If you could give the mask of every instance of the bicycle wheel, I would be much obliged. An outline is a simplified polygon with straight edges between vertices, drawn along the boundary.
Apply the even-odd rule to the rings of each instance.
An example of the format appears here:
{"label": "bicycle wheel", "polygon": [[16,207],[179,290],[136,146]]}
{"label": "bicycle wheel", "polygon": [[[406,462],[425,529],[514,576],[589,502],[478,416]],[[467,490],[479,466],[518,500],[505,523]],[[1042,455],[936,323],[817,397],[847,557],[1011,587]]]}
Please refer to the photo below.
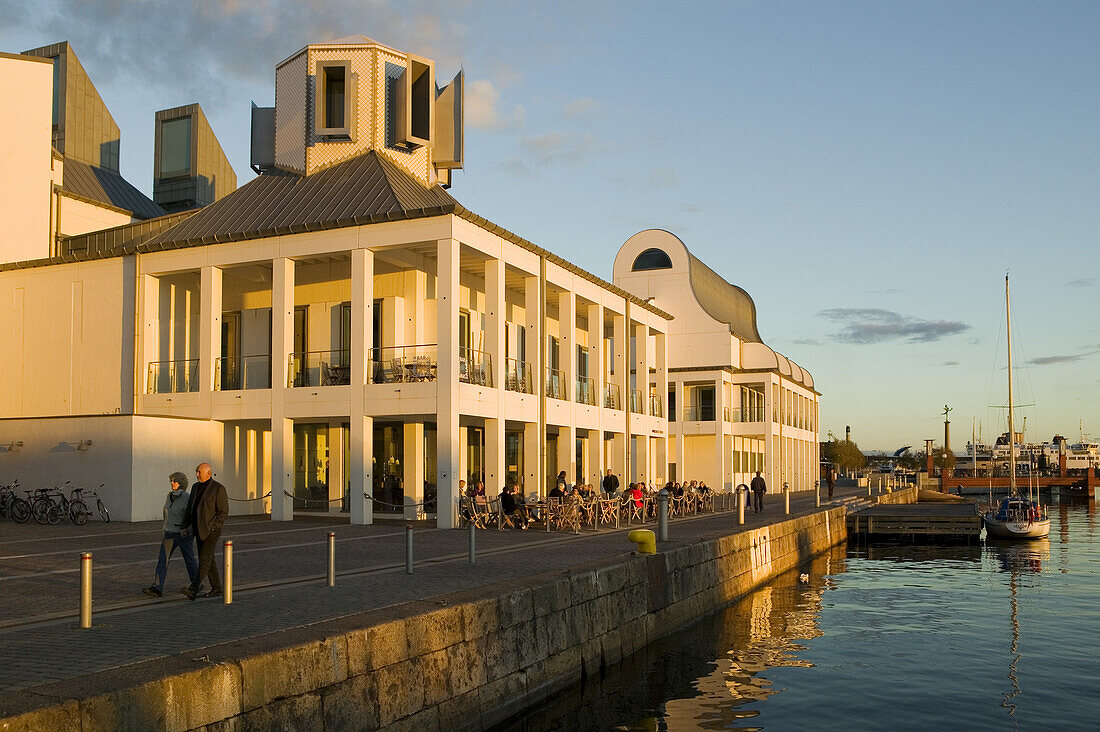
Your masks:
{"label": "bicycle wheel", "polygon": [[109,513],[107,509],[101,500],[97,499],[97,508],[100,515],[104,523],[109,523],[110,519]]}
{"label": "bicycle wheel", "polygon": [[38,524],[47,524],[47,516],[50,508],[53,504],[49,499],[37,499],[31,505],[31,515]]}
{"label": "bicycle wheel", "polygon": [[78,526],[84,525],[88,520],[90,515],[90,511],[87,506],[83,501],[78,500],[70,503],[69,513],[72,523]]}
{"label": "bicycle wheel", "polygon": [[61,521],[63,516],[62,509],[57,504],[51,504],[47,510],[46,517],[48,524],[53,525],[57,525]]}
{"label": "bicycle wheel", "polygon": [[13,498],[10,509],[12,519],[18,523],[24,523],[31,517],[31,509],[29,504],[25,499],[19,498]]}

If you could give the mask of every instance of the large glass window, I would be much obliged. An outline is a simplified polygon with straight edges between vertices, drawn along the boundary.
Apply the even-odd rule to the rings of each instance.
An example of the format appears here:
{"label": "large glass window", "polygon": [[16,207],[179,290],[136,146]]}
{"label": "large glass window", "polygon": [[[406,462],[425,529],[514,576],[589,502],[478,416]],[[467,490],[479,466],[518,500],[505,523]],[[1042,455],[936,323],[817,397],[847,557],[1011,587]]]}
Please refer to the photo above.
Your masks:
{"label": "large glass window", "polygon": [[506,480],[509,485],[523,487],[524,451],[524,433],[520,431],[508,431],[505,435],[505,448]]}
{"label": "large glass window", "polygon": [[667,253],[659,249],[651,248],[640,253],[634,261],[632,268],[633,271],[642,271],[672,268],[672,263],[670,258]]}
{"label": "large glass window", "polygon": [[187,175],[190,171],[191,155],[191,117],[187,116],[165,121],[161,123],[160,177],[171,177]]}
{"label": "large glass window", "polygon": [[329,507],[328,501],[329,469],[329,437],[327,424],[294,424],[293,430],[295,470],[294,503],[295,510],[327,511]]}
{"label": "large glass window", "polygon": [[372,488],[374,501],[373,510],[379,513],[394,513],[403,512],[404,499],[403,476],[404,445],[403,440],[404,432],[402,423],[376,424],[373,433],[374,446],[372,471],[373,481]]}
{"label": "large glass window", "polygon": [[329,66],[324,68],[324,127],[328,129],[345,128],[345,66]]}

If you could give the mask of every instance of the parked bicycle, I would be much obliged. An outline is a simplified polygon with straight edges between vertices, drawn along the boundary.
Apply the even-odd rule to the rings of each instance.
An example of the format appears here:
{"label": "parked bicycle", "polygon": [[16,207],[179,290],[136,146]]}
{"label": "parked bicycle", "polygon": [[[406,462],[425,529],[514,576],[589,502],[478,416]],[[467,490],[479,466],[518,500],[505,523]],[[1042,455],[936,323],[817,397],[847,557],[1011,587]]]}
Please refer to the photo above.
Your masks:
{"label": "parked bicycle", "polygon": [[6,486],[0,486],[0,516],[9,516],[18,523],[25,523],[30,517],[30,503],[25,499],[21,498],[16,494],[20,483],[16,480]]}
{"label": "parked bicycle", "polygon": [[35,500],[32,504],[31,509],[32,516],[40,523],[55,525],[67,517],[76,525],[80,526],[86,523],[91,514],[86,504],[80,497],[81,489],[73,489],[69,496],[65,496],[64,488],[71,484],[68,480],[61,488],[47,489],[40,489],[36,491]]}
{"label": "parked bicycle", "polygon": [[[99,489],[105,488],[105,484],[100,484],[97,488],[86,492],[89,494],[88,499],[95,498],[96,508],[102,521],[109,524],[110,518],[108,510],[99,495]],[[73,499],[78,500],[83,504],[85,501],[85,489],[77,488],[73,491]]]}

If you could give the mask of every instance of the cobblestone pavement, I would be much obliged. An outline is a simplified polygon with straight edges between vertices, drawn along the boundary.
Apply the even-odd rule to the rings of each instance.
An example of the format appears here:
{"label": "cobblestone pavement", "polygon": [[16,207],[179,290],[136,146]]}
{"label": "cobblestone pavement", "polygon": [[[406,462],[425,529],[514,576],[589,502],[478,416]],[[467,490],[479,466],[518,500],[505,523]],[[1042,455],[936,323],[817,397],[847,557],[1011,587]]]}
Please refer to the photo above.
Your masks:
{"label": "cobblestone pavement", "polygon": [[[264,517],[237,517],[228,522],[222,537],[234,539],[235,601],[226,607],[219,598],[188,601],[177,591],[187,581],[181,558],[171,560],[164,599],[147,599],[139,590],[150,583],[160,534],[159,524],[88,524],[82,527],[0,524],[0,693],[277,631],[350,614],[569,567],[631,551],[625,535],[629,527],[582,531],[581,535],[533,530],[477,531],[477,564],[468,564],[467,531],[440,530],[423,523],[414,529],[415,570],[412,576],[404,574],[404,523],[383,521],[370,526],[349,526],[345,520],[300,516],[288,524],[272,523]],[[719,532],[736,532],[736,511],[670,521],[670,540],[688,541]],[[76,615],[79,593],[78,557],[81,550],[94,552],[94,613],[92,630],[80,630]],[[764,513],[746,512],[746,529],[783,519],[782,497],[771,495]],[[337,533],[337,586],[325,586],[327,532]],[[814,495],[792,494],[791,514],[814,510]],[[837,498],[859,493],[853,489],[840,489]]]}

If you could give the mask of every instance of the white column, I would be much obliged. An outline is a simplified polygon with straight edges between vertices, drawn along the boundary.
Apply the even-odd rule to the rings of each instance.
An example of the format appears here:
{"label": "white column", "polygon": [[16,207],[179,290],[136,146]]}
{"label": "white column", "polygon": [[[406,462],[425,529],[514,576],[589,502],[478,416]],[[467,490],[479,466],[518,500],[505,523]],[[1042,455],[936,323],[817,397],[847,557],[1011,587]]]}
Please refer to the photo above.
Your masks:
{"label": "white column", "polygon": [[141,275],[142,324],[141,335],[139,384],[136,389],[140,393],[150,393],[150,383],[149,364],[159,360],[160,328],[160,280],[152,275]]}
{"label": "white column", "polygon": [[[404,302],[403,313],[405,320],[404,341],[406,345],[420,345],[425,343],[424,326],[424,305],[426,301],[427,289],[427,273],[418,268],[405,272]],[[456,303],[458,297],[456,293]]]}
{"label": "white column", "polygon": [[459,383],[458,324],[460,243],[453,239],[442,239],[437,242],[437,340],[438,344],[437,391],[437,485],[438,494],[437,527],[453,529],[456,525],[459,470],[459,420],[458,389]]}
{"label": "white column", "polygon": [[[575,403],[577,370],[576,345],[576,294],[570,291],[560,293],[558,301],[559,329],[559,347],[562,355],[561,362],[565,383],[565,399],[571,404]],[[575,480],[575,473],[572,474],[571,482]],[[575,455],[571,462],[575,464]]]}
{"label": "white column", "polygon": [[687,476],[688,468],[685,455],[685,444],[684,417],[686,405],[684,401],[686,392],[683,382],[677,378],[674,384],[677,415],[676,416],[676,424],[677,430],[674,437],[676,450],[677,481],[682,483]]}
{"label": "white column", "polygon": [[610,381],[620,388],[621,408],[628,411],[629,403],[629,387],[630,383],[628,363],[629,341],[625,316],[615,313],[613,317],[613,374]]}
{"label": "white column", "polygon": [[285,494],[294,492],[293,466],[293,421],[286,418],[286,407],[285,402],[289,370],[288,361],[293,344],[293,321],[295,268],[294,261],[286,258],[273,259],[272,279],[271,416],[272,453],[271,520],[286,521],[293,519],[293,501]]}
{"label": "white column", "polygon": [[404,509],[403,519],[408,520],[414,520],[423,516],[425,510],[420,505],[424,498],[424,424],[420,422],[405,422],[403,429],[404,461],[403,467]]}
{"label": "white column", "polygon": [[591,304],[587,306],[589,369],[589,376],[592,380],[595,394],[595,404],[601,408],[603,404],[604,366],[604,332],[603,323],[604,315],[603,306],[599,304]]}
{"label": "white column", "polygon": [[667,357],[667,335],[662,333],[656,333],[655,338],[654,360],[656,372],[655,380],[657,393],[660,397],[663,409],[663,415],[666,421],[669,417],[668,410],[668,380]]}
{"label": "white column", "polygon": [[222,269],[211,266],[203,266],[200,272],[199,366],[199,389],[202,415],[209,417],[212,404],[212,393],[214,386],[216,360],[221,354],[222,289]]}
{"label": "white column", "polygon": [[485,452],[486,492],[490,494],[502,492],[506,478],[505,451],[505,397],[506,355],[505,351],[506,303],[506,268],[503,260],[492,258],[485,262],[486,316],[486,350],[492,361],[495,392],[495,412],[497,419],[485,419]]}
{"label": "white column", "polygon": [[545,442],[545,435],[540,429],[538,423],[524,423],[524,477],[523,492],[529,498],[545,498],[547,492],[545,481],[541,478],[545,469],[545,465],[539,466],[543,456],[540,447],[540,441]]}
{"label": "white column", "polygon": [[528,496],[534,493],[543,498],[547,492],[545,470],[545,411],[546,376],[543,354],[545,348],[543,323],[544,315],[540,276],[530,276],[525,279],[524,309],[525,313],[525,339],[526,359],[530,366],[535,388],[537,411],[537,422],[525,424],[524,451],[525,492]]}
{"label": "white column", "polygon": [[725,490],[729,475],[727,467],[727,453],[724,436],[726,428],[725,415],[727,403],[724,379],[721,372],[714,382],[715,398],[715,436],[714,440],[716,473],[713,487],[717,490]]}
{"label": "white column", "polygon": [[649,408],[650,379],[649,370],[650,363],[649,350],[648,325],[636,323],[633,329],[635,344],[635,357],[632,365],[635,373],[635,382],[636,388],[640,393],[640,413],[648,416]]}
{"label": "white column", "polygon": [[351,252],[351,357],[350,452],[350,465],[344,467],[350,479],[350,522],[357,525],[372,523],[372,502],[366,498],[373,493],[372,470],[373,444],[373,421],[366,413],[365,399],[366,385],[372,377],[372,364],[369,350],[373,341],[374,255],[371,250],[357,249]]}

